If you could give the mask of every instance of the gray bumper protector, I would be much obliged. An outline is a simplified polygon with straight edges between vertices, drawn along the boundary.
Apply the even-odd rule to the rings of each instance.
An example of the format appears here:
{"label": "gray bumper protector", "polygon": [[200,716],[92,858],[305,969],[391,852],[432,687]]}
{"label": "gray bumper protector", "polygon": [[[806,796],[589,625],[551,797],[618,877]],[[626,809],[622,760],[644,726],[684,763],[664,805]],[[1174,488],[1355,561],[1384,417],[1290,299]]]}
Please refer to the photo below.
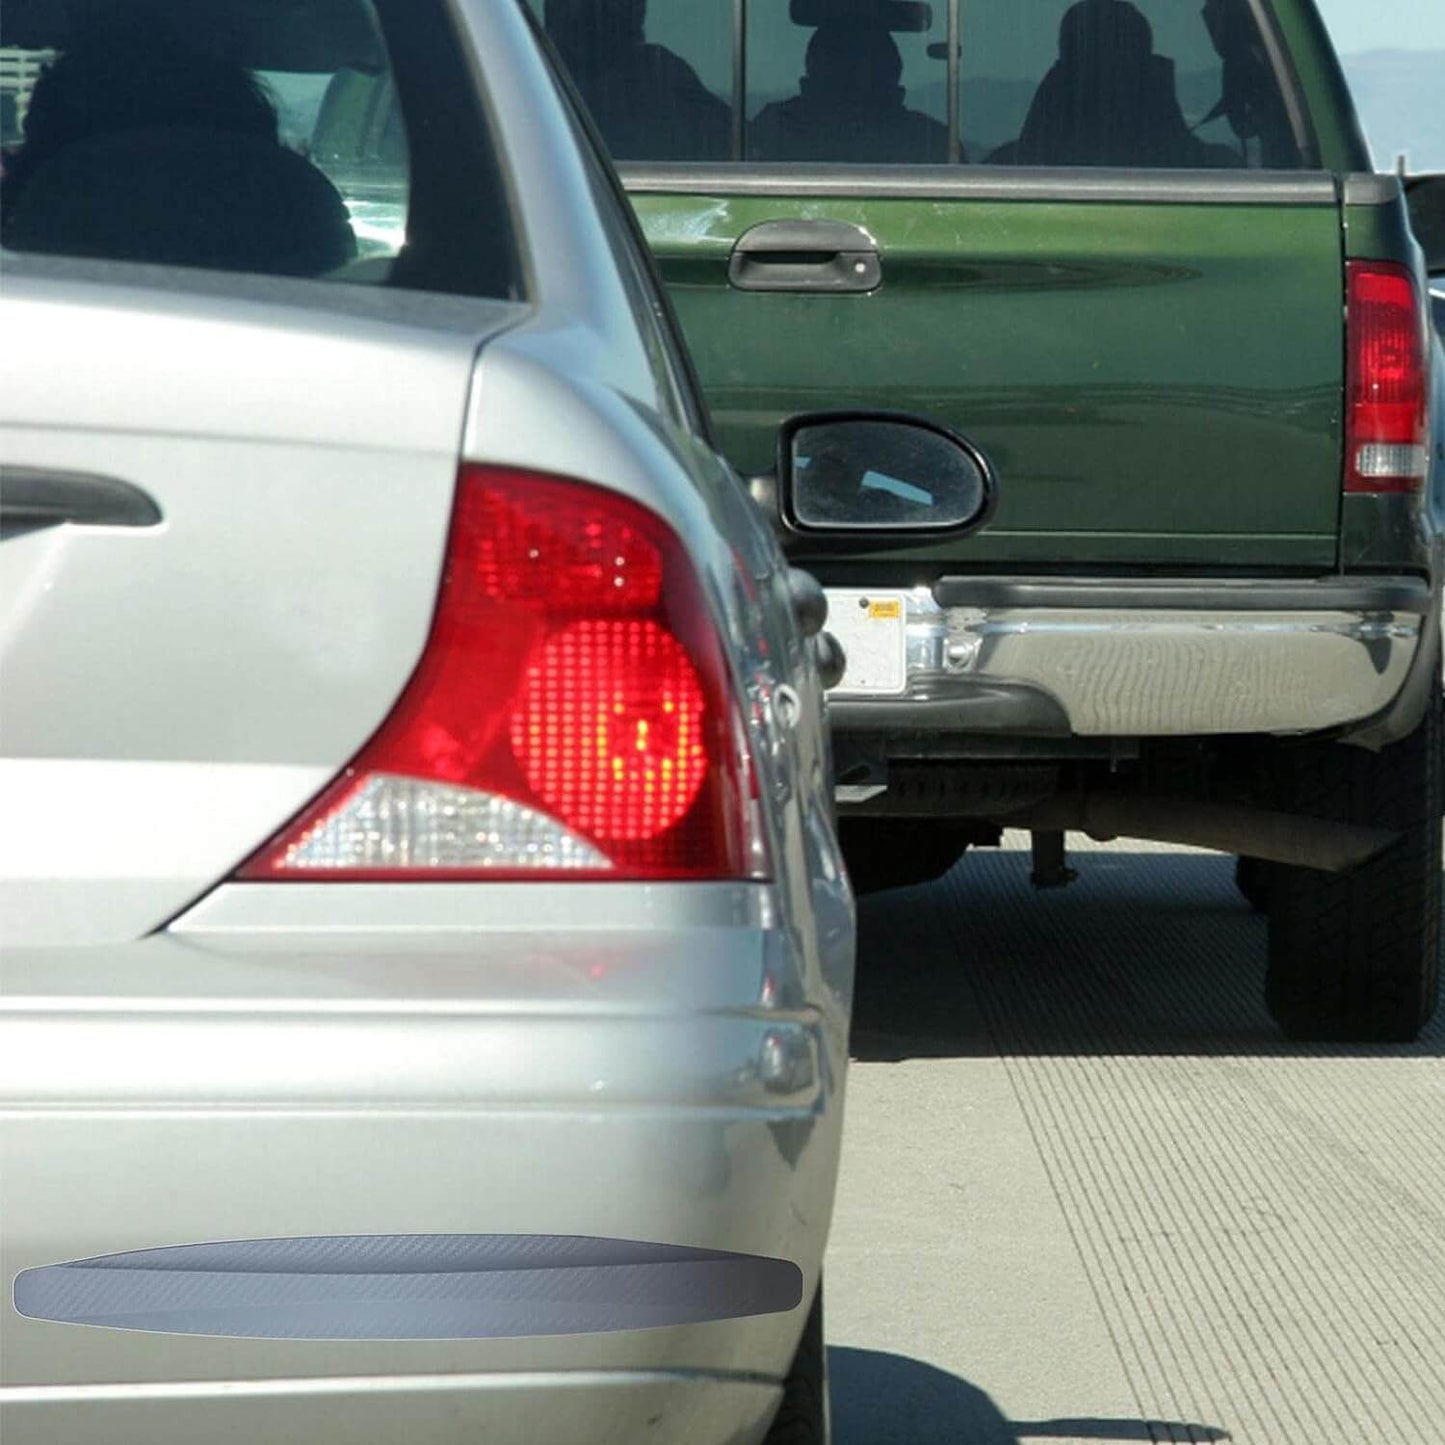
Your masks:
{"label": "gray bumper protector", "polygon": [[496,1338],[612,1332],[790,1311],[802,1302],[803,1277],[798,1266],[785,1260],[719,1251],[590,1237],[533,1235],[363,1235],[307,1237],[193,1244],[120,1253],[25,1270],[14,1280],[14,1306],[25,1317],[57,1322],[175,1334],[280,1339],[393,1340]]}

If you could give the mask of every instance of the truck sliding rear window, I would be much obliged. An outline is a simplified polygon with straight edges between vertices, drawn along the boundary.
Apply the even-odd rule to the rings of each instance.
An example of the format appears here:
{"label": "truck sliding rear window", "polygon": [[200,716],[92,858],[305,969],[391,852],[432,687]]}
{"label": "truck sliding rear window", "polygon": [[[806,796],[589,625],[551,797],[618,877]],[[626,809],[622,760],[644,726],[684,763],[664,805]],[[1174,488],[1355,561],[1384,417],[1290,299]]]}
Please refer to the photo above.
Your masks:
{"label": "truck sliding rear window", "polygon": [[1296,169],[1303,163],[1284,97],[1252,0],[747,0],[528,0],[543,20],[616,159],[623,161],[710,161],[1121,167],[1161,169]]}

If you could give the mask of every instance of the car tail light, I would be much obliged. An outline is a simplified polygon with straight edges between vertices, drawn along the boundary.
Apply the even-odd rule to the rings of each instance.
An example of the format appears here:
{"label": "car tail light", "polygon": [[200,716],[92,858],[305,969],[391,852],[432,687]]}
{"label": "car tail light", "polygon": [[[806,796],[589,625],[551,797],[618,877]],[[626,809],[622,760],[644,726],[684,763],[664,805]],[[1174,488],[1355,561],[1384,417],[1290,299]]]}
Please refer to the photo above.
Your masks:
{"label": "car tail light", "polygon": [[1386,263],[1356,261],[1348,266],[1348,400],[1344,489],[1348,492],[1388,493],[1417,491],[1422,485],[1428,468],[1427,333],[1421,298],[1412,274],[1404,267]]}
{"label": "car tail light", "polygon": [[585,877],[617,879],[762,877],[767,862],[747,737],[721,645],[694,569],[678,538],[657,516],[629,499],[582,482],[468,465],[462,469],[435,620],[422,660],[390,716],[335,783],[239,870],[249,880],[366,880]]}

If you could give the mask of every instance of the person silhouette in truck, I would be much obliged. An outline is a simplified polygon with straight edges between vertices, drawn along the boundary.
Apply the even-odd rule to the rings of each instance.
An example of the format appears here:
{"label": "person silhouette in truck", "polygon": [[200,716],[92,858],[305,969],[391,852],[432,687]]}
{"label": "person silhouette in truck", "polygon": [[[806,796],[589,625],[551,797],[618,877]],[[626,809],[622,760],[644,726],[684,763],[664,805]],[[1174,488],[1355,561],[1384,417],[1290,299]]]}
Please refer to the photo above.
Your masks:
{"label": "person silhouette in truck", "polygon": [[797,96],[765,106],[749,124],[749,159],[764,161],[834,161],[855,163],[943,163],[947,161],[948,131],[944,123],[906,106],[906,92],[901,83],[903,60],[890,29],[880,20],[874,23],[854,17],[820,24],[810,40]]}
{"label": "person silhouette in truck", "polygon": [[645,39],[646,0],[545,0],[544,25],[615,160],[727,160],[731,149],[731,106],[707,89],[691,66],[673,52]]}
{"label": "person silhouette in truck", "polygon": [[1065,13],[1060,27],[1057,59],[1037,89],[1018,139],[990,154],[989,163],[1041,166],[1103,166],[1157,168],[1208,168],[1243,164],[1229,147],[1209,144],[1191,133],[1177,98],[1173,60],[1154,53],[1152,27],[1137,7],[1126,0],[1080,0]]}
{"label": "person silhouette in truck", "polygon": [[304,276],[322,275],[354,259],[356,244],[343,200],[321,171],[280,143],[276,107],[247,68],[198,49],[148,9],[104,15],[85,28],[37,78],[26,114],[23,145],[8,159],[0,186],[0,241],[13,250],[103,259]]}

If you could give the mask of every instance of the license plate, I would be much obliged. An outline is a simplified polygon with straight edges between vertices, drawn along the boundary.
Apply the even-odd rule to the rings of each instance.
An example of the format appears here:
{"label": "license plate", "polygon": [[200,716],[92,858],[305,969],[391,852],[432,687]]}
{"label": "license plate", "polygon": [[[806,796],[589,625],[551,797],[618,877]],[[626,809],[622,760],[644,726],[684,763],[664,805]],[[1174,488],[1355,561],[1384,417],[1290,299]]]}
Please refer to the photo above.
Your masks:
{"label": "license plate", "polygon": [[847,667],[842,682],[833,690],[835,695],[871,696],[900,695],[906,691],[906,599],[903,593],[827,588],[829,607],[827,626],[846,652]]}

